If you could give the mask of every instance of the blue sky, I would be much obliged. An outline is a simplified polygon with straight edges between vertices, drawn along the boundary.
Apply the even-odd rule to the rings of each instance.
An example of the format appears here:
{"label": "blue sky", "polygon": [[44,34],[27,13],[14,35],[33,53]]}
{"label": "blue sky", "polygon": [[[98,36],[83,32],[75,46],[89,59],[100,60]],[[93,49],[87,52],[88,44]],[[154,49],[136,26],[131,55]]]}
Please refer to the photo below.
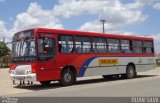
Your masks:
{"label": "blue sky", "polygon": [[54,28],[67,29],[76,30],[89,31],[102,32],[102,24],[98,21],[102,18],[106,19],[105,30],[109,33],[130,34],[150,36],[155,38],[156,52],[160,52],[159,48],[160,38],[160,19],[159,21],[160,15],[160,0],[0,0],[0,37],[1,40],[3,36],[11,40],[13,33],[20,30],[37,27],[43,27]]}
{"label": "blue sky", "polygon": [[[47,9],[52,9],[54,5],[56,5],[58,2],[58,0],[47,0],[47,3],[46,0],[5,0],[2,2],[0,2],[0,20],[4,20],[6,23],[7,28],[11,28],[15,19],[16,19],[17,14],[19,14],[26,11],[30,4],[30,3],[35,2],[36,2],[42,6],[42,8]],[[14,20],[10,20],[11,17]]]}
{"label": "blue sky", "polygon": [[160,20],[157,19],[160,18],[160,10],[156,10],[151,7],[145,7],[143,10],[144,14],[146,14],[150,16],[143,22],[136,25],[133,25],[125,28],[126,31],[136,32],[134,33],[145,35],[156,34],[160,33],[160,28],[159,30],[160,24]]}

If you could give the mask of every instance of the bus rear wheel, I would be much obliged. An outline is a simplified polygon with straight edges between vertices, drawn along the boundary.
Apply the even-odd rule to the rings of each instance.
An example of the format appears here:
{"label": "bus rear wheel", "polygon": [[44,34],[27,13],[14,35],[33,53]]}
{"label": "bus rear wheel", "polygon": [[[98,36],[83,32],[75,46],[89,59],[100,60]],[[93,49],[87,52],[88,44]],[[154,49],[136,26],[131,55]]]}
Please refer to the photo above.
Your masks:
{"label": "bus rear wheel", "polygon": [[130,65],[128,65],[126,71],[126,78],[128,79],[132,79],[136,77],[136,71],[134,66]]}
{"label": "bus rear wheel", "polygon": [[43,85],[50,85],[51,81],[41,81],[39,82]]}
{"label": "bus rear wheel", "polygon": [[67,86],[72,85],[75,81],[75,77],[74,72],[69,69],[65,69],[62,71],[60,83],[62,86]]}

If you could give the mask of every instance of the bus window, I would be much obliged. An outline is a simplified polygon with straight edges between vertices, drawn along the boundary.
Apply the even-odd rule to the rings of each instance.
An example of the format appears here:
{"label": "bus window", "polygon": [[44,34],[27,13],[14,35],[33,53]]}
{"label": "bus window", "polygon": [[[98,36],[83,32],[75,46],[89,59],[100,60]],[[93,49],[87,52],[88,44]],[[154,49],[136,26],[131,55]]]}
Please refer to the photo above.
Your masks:
{"label": "bus window", "polygon": [[154,52],[153,49],[153,43],[148,41],[144,41],[143,43],[144,49],[144,53],[153,53]]}
{"label": "bus window", "polygon": [[55,51],[56,53],[55,46],[55,40],[50,38],[39,38],[38,41],[38,58],[40,61],[44,61],[52,59],[54,56],[55,58]]}
{"label": "bus window", "polygon": [[93,38],[93,52],[96,53],[106,53],[106,40],[103,38]]}
{"label": "bus window", "polygon": [[67,34],[67,36],[63,35],[62,34],[59,38],[58,44],[59,42],[58,47],[59,45],[58,49],[59,47],[59,52],[64,53],[70,53],[74,51],[73,48],[73,37],[72,36],[68,36]]}
{"label": "bus window", "polygon": [[109,53],[120,53],[119,42],[119,40],[117,39],[108,39],[108,45]]}
{"label": "bus window", "polygon": [[132,53],[131,47],[130,43],[131,45],[131,41],[129,40],[121,40],[121,52],[124,53]]}
{"label": "bus window", "polygon": [[133,41],[133,49],[134,53],[142,53],[142,41]]}
{"label": "bus window", "polygon": [[76,52],[79,53],[90,53],[91,51],[91,42],[89,37],[76,36],[75,40]]}

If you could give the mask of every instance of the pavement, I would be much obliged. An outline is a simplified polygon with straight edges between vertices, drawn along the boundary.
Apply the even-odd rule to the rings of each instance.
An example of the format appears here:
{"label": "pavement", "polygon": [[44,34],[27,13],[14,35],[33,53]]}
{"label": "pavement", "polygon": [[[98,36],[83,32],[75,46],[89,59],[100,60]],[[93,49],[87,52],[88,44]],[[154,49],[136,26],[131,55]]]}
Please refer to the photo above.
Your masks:
{"label": "pavement", "polygon": [[138,77],[134,79],[114,79],[106,80],[101,77],[102,76],[89,77],[79,78],[75,85],[66,87],[62,87],[56,82],[52,82],[52,84],[48,86],[43,86],[41,85],[37,82],[31,86],[16,86],[12,85],[12,81],[10,79],[8,71],[10,69],[0,69],[0,83],[1,81],[0,88],[0,96],[7,96],[26,97],[124,97],[151,96],[156,96],[160,97],[160,67],[156,68],[156,69],[145,72],[138,73]]}

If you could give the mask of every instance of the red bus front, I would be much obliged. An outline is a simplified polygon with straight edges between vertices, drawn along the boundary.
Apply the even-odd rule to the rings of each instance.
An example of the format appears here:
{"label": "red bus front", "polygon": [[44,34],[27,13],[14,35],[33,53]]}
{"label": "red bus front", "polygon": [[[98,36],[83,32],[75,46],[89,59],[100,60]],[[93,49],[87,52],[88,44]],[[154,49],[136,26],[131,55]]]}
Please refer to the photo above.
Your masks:
{"label": "red bus front", "polygon": [[57,69],[56,56],[56,35],[51,35],[47,33],[37,33],[36,29],[34,30],[28,30],[16,33],[13,38],[12,53],[12,63],[10,67],[10,76],[14,84],[16,81],[20,81],[20,84],[26,84],[24,83],[32,84],[34,80],[35,81],[46,82],[48,81],[61,79],[60,78],[60,70]]}

